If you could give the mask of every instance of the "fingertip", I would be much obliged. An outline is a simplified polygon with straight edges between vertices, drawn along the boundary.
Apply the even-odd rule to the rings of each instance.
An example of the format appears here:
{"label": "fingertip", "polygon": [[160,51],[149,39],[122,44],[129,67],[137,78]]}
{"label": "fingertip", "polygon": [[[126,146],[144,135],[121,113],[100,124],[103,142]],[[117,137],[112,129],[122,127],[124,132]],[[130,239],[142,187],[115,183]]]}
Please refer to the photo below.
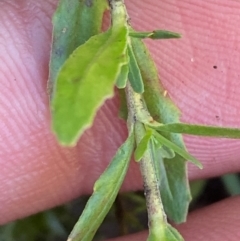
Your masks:
{"label": "fingertip", "polygon": [[[240,240],[240,231],[239,227],[240,219],[240,208],[239,204],[240,200],[240,197],[233,197],[214,204],[190,213],[186,223],[176,226],[179,231],[183,237],[185,241],[236,241]],[[148,233],[147,231],[137,233],[126,236],[108,240],[109,241],[129,241],[127,240],[136,241],[144,241],[147,239]]]}
{"label": "fingertip", "polygon": [[239,204],[240,200],[240,197],[233,197],[228,199],[227,199],[190,213],[190,214],[186,223],[178,226],[178,228],[183,235],[186,241],[204,241],[208,240],[215,241],[236,241],[240,240],[240,231],[239,227],[240,219],[240,208]]}

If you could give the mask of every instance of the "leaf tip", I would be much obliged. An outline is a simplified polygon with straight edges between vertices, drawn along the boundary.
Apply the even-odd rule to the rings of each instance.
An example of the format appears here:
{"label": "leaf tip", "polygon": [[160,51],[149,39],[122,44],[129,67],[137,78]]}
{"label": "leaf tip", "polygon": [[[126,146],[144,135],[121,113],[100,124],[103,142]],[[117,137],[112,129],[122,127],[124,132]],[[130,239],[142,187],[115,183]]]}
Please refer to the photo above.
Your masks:
{"label": "leaf tip", "polygon": [[57,141],[61,146],[66,147],[72,147],[76,146],[77,143],[83,132],[79,133],[74,133],[74,135],[67,129],[62,128],[64,127],[65,126],[60,126],[61,128],[58,128],[60,127],[54,125],[54,122],[52,126],[52,131],[54,134]]}
{"label": "leaf tip", "polygon": [[143,158],[141,156],[140,158],[136,152],[135,150],[134,154],[134,158],[135,162],[141,162],[139,161]]}
{"label": "leaf tip", "polygon": [[201,162],[195,159],[194,161],[192,160],[190,161],[200,169],[202,170],[203,168],[203,166]]}
{"label": "leaf tip", "polygon": [[77,140],[73,139],[75,140],[70,139],[72,140],[68,140],[60,138],[57,134],[56,136],[56,132],[55,134],[58,142],[62,147],[68,147],[72,148],[70,147],[75,147],[77,143]]}
{"label": "leaf tip", "polygon": [[203,167],[202,163],[199,163],[198,165],[199,169],[201,169],[202,171]]}

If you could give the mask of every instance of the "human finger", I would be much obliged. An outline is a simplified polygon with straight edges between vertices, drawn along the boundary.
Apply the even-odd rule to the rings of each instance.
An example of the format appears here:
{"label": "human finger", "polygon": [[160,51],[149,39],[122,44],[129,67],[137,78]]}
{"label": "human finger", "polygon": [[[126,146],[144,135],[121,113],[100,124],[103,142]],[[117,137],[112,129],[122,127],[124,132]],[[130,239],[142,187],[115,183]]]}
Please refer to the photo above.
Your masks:
{"label": "human finger", "polygon": [[[207,240],[216,241],[238,241],[240,238],[240,231],[239,227],[240,217],[240,209],[239,205],[240,197],[236,197],[234,198],[230,198],[193,212],[189,216],[186,223],[185,223],[176,227],[182,235],[185,241],[203,241]],[[107,241],[125,241],[129,240],[136,241],[145,241],[148,235],[147,231],[143,232],[109,240]]]}
{"label": "human finger", "polygon": [[[0,110],[1,147],[0,162],[2,167],[0,179],[0,187],[1,193],[0,222],[6,222],[65,202],[82,194],[91,192],[93,183],[104,169],[119,146],[126,136],[125,123],[117,118],[118,99],[109,100],[98,113],[93,126],[81,139],[77,147],[72,149],[60,147],[51,132],[48,103],[48,97],[46,93],[51,36],[51,17],[56,5],[56,1],[45,1],[40,3],[35,1],[5,1],[0,2],[0,24],[1,58],[0,83],[2,87]],[[228,36],[232,36],[232,30],[236,24],[238,16],[234,12],[238,3],[222,1],[218,5],[204,4],[204,9],[197,5],[191,5],[191,0],[171,5],[167,0],[161,3],[148,1],[138,2],[126,1],[132,20],[132,24],[139,29],[169,28],[183,33],[183,39],[178,41],[148,42],[161,74],[164,86],[182,111],[182,120],[192,122],[237,126],[239,115],[239,98],[237,86],[238,80],[235,74],[236,66],[239,60],[234,55],[239,43],[236,38],[236,44],[227,45],[227,40],[221,34],[224,26]],[[205,168],[202,172],[192,168],[189,177],[193,178],[211,176],[239,169],[238,154],[239,142],[235,141],[193,138],[185,138],[190,151],[203,161]],[[133,163],[123,186],[123,190],[141,189],[141,182],[137,164]],[[223,24],[215,26],[215,34],[220,37],[217,48],[212,49],[215,38],[210,32],[207,40],[202,33],[206,25],[210,23],[212,18],[219,23],[224,15],[228,21]],[[214,60],[219,60],[225,71],[218,73],[215,68],[208,69],[209,63]],[[214,110],[222,114],[217,119]],[[172,17],[166,19],[166,14]],[[229,7],[234,11],[228,12]],[[223,71],[218,67],[217,71]]]}

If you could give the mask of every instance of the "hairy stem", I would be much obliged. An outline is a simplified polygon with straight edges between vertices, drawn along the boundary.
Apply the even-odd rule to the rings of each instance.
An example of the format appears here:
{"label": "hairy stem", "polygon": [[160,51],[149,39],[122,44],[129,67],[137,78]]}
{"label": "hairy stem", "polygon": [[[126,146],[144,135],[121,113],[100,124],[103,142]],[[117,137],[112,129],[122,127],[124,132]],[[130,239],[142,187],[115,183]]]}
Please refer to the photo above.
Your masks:
{"label": "hairy stem", "polygon": [[114,26],[118,24],[120,22],[122,22],[123,18],[128,24],[129,19],[125,5],[123,0],[107,0],[109,1],[109,5],[111,9],[111,22],[112,26]]}
{"label": "hairy stem", "polygon": [[[148,212],[149,226],[150,230],[154,232],[154,229],[162,225],[167,223],[166,216],[164,212],[160,194],[159,187],[159,181],[156,175],[156,171],[154,166],[152,148],[149,148],[144,155],[144,156],[140,162],[140,166],[141,172],[143,179],[146,202]],[[128,123],[134,123],[135,129],[136,142],[139,143],[145,134],[145,128],[144,124],[140,121],[143,115],[151,118],[146,107],[145,106],[144,101],[141,95],[134,92],[132,88],[128,82],[126,89],[126,94],[129,114]]]}

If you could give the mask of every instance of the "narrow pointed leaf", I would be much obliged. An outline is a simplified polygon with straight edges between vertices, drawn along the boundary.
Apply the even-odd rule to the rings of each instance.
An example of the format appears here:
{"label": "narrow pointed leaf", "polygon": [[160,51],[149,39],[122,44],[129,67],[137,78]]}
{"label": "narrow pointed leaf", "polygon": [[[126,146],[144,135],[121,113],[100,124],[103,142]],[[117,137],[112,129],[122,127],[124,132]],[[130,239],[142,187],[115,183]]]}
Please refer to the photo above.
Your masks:
{"label": "narrow pointed leaf", "polygon": [[132,48],[129,44],[128,46],[129,62],[129,76],[128,74],[129,81],[133,89],[136,93],[143,93],[144,91],[144,86],[140,70],[138,66],[138,64],[133,52]]}
{"label": "narrow pointed leaf", "polygon": [[170,149],[171,149],[187,160],[191,161],[192,163],[196,165],[200,168],[202,168],[202,164],[195,158],[186,151],[180,147],[178,146],[174,143],[170,141],[157,132],[153,132],[154,137],[163,145],[164,145]]}
{"label": "narrow pointed leaf", "polygon": [[172,124],[167,124],[156,126],[158,127],[152,127],[160,131],[165,131],[169,132],[186,134],[193,135],[204,136],[215,137],[228,138],[239,139],[240,137],[240,128],[232,128],[220,127],[212,126],[196,125],[184,123],[170,123]]}
{"label": "narrow pointed leaf", "polygon": [[[158,178],[160,187],[162,187],[159,189],[164,189],[165,191],[171,199],[172,202],[173,200],[173,196],[172,192],[168,178],[167,170],[166,170],[164,162],[164,156],[163,158],[162,153],[159,152],[159,147],[158,147],[160,143],[158,142],[157,141],[157,145],[155,141],[151,143],[153,162],[155,168],[155,172]],[[153,138],[155,139],[154,135]],[[161,146],[163,146],[162,143]],[[161,195],[162,197],[162,192]]]}
{"label": "narrow pointed leaf", "polygon": [[165,30],[155,30],[151,32],[130,32],[129,35],[131,37],[145,39],[143,38],[160,39],[166,39],[177,38],[181,38],[181,35],[178,33]]}
{"label": "narrow pointed leaf", "polygon": [[[131,38],[132,47],[140,69],[144,83],[145,90],[143,94],[149,111],[155,120],[163,124],[175,122],[179,122],[179,111],[170,99],[169,97],[164,95],[165,90],[161,85],[156,68],[147,49],[141,40],[136,38]],[[165,212],[169,218],[177,223],[185,222],[189,204],[191,198],[190,191],[187,177],[186,160],[179,155],[177,153],[173,159],[166,159],[162,160],[167,171],[167,179],[166,181],[169,185],[171,192],[167,191],[160,184],[160,189]],[[178,134],[164,132],[164,136],[176,144],[180,147],[185,148],[183,141],[182,136]],[[161,179],[160,175],[159,179]]]}
{"label": "narrow pointed leaf", "polygon": [[115,156],[108,167],[96,182],[94,186],[94,192],[88,201],[84,210],[81,216],[75,226],[69,237],[68,241],[91,241],[95,233],[110,209],[116,197],[121,186],[125,176],[128,169],[129,164],[134,145],[134,135],[135,134],[131,133],[124,144],[119,148]]}
{"label": "narrow pointed leaf", "polygon": [[120,89],[121,89],[125,88],[127,83],[129,71],[128,60],[126,60],[127,64],[123,65],[119,74],[116,81],[116,87]]}
{"label": "narrow pointed leaf", "polygon": [[147,130],[145,135],[141,140],[137,146],[137,147],[134,153],[134,158],[136,162],[137,160],[137,162],[141,160],[146,151],[149,147],[149,143],[151,139],[152,135],[152,131],[150,130],[151,129]]}
{"label": "narrow pointed leaf", "polygon": [[116,29],[111,29],[104,33],[92,37],[84,44],[77,48],[65,63],[61,69],[57,78],[56,91],[52,103],[52,124],[53,130],[56,134],[60,143],[66,145],[75,145],[78,139],[85,130],[87,128],[91,126],[97,111],[107,98],[113,97],[113,89],[116,79],[119,74],[122,65],[126,64],[126,60],[125,56],[126,52],[127,34],[127,28],[123,26]]}
{"label": "narrow pointed leaf", "polygon": [[103,13],[108,8],[108,4],[107,0],[100,0],[102,1],[94,0],[80,0],[60,0],[56,11],[54,14],[52,22],[53,22],[53,34],[51,55],[50,64],[49,74],[48,91],[51,96],[53,91],[57,75],[60,69],[64,63],[76,48],[87,41],[91,36],[98,34],[101,30]]}
{"label": "narrow pointed leaf", "polygon": [[126,97],[125,91],[122,89],[118,89],[118,94],[120,101],[120,105],[118,115],[118,117],[126,121],[128,116],[128,111]]}
{"label": "narrow pointed leaf", "polygon": [[177,38],[181,38],[181,35],[179,33],[163,30],[156,30],[154,31],[153,31],[151,36],[149,37],[152,39],[166,39]]}

